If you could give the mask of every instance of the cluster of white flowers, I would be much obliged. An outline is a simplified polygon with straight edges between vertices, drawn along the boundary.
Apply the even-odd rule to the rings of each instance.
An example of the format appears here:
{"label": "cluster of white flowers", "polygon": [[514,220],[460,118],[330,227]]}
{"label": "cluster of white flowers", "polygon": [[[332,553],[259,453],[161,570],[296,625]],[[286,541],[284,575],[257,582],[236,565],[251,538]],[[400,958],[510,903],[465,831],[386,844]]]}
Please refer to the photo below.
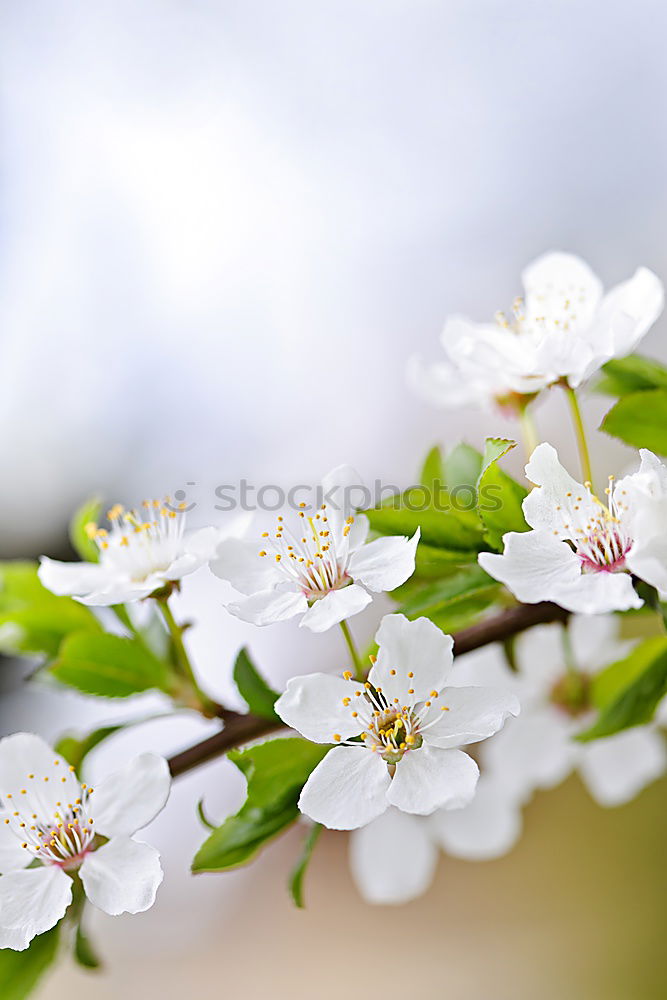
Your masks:
{"label": "cluster of white flowers", "polygon": [[[300,625],[318,633],[341,623],[355,667],[339,676],[317,673],[293,677],[274,706],[280,719],[307,740],[330,747],[303,787],[298,804],[307,821],[350,832],[351,872],[365,898],[374,903],[400,903],[413,898],[429,886],[440,850],[468,860],[495,857],[509,850],[520,836],[523,808],[537,790],[555,786],[575,769],[600,805],[613,806],[626,802],[667,769],[664,741],[655,722],[585,744],[575,739],[593,720],[592,677],[622,649],[612,612],[638,609],[643,603],[635,585],[639,579],[667,600],[667,468],[649,451],[641,450],[639,470],[609,482],[600,498],[589,481],[581,485],[561,466],[555,449],[545,442],[534,449],[525,470],[532,487],[522,506],[529,531],[506,533],[502,553],[481,552],[479,565],[524,604],[551,601],[574,614],[568,623],[534,628],[516,640],[514,671],[497,645],[453,660],[453,640],[429,620],[390,613],[381,620],[368,673],[355,651],[346,622],[382,592],[391,592],[413,576],[420,534],[369,539],[368,517],[347,508],[348,488],[360,482],[349,466],[337,467],[322,483],[323,502],[280,514],[272,530],[253,531],[248,525],[186,533],[186,510],[167,501],[147,501],[139,511],[115,505],[108,513],[109,527],[87,526],[100,554],[97,562],[63,563],[44,558],[38,573],[45,588],[92,606],[117,605],[159,596],[163,601],[182,578],[205,564],[234,591],[224,599],[230,614],[261,627],[300,616]],[[162,809],[169,793],[170,775],[164,759],[146,753],[93,790],[37,736],[16,734],[0,742],[0,946],[20,950],[62,918],[72,900],[73,879],[93,904],[112,914],[141,911],[152,905],[162,874],[156,850],[131,838]],[[450,318],[443,334],[446,361],[430,369],[413,359],[411,381],[428,397],[448,407],[468,402],[524,405],[539,391],[557,382],[573,390],[610,359],[631,352],[663,307],[662,283],[645,267],[604,296],[599,281],[582,260],[556,252],[538,259],[523,272],[524,298],[515,303],[512,320],[500,314],[495,325]]]}

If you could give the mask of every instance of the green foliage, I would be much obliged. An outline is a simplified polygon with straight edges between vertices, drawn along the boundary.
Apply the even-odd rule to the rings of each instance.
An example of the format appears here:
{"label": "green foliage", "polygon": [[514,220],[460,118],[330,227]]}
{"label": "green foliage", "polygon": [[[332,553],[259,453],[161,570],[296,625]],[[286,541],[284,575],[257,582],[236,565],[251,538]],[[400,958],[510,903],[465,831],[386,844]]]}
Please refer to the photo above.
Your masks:
{"label": "green foliage", "polygon": [[28,949],[20,952],[7,949],[0,949],[0,997],[4,1000],[23,1000],[28,997],[50,965],[54,962],[57,955],[60,935],[60,926],[59,924],[47,932],[33,939]]}
{"label": "green foliage", "polygon": [[230,870],[247,863],[263,845],[291,824],[299,816],[297,802],[302,788],[312,771],[323,758],[331,747],[314,744],[299,737],[272,740],[242,750],[230,751],[229,758],[242,771],[247,781],[247,799],[236,815],[230,817],[209,836],[195,856],[192,866],[194,872]]}
{"label": "green foliage", "polygon": [[170,694],[172,689],[173,675],[169,666],[158,658],[138,639],[118,637],[114,635],[79,632],[68,636],[62,644],[57,658],[49,668],[51,674],[60,682],[88,694],[111,698],[121,698],[151,689],[158,689]]}
{"label": "green foliage", "polygon": [[527,490],[498,466],[498,460],[507,454],[515,446],[516,442],[506,439],[490,438],[486,441],[484,455],[477,487],[478,493],[478,514],[484,526],[484,540],[495,549],[502,549],[502,536],[509,531],[528,531],[521,504],[527,495]]}
{"label": "green foliage", "polygon": [[272,721],[278,718],[274,710],[274,704],[279,696],[277,692],[273,691],[256,669],[249,656],[247,651],[244,647],[238,654],[235,662],[233,674],[235,682],[240,693],[246,702],[251,713]]}
{"label": "green foliage", "polygon": [[402,494],[385,501],[381,507],[364,512],[369,519],[372,529],[382,534],[412,536],[417,528],[421,528],[421,540],[426,545],[456,553],[461,557],[462,553],[478,552],[482,544],[482,531],[474,510],[457,509],[456,500],[451,500],[445,491],[440,492],[434,502],[428,503],[429,488],[416,486],[409,489]]}
{"label": "green foliage", "polygon": [[449,576],[436,582],[415,588],[406,594],[406,598],[401,610],[408,618],[427,617],[445,631],[452,632],[468,624],[495,601],[502,587],[475,563]]}
{"label": "green foliage", "polygon": [[609,361],[602,368],[603,373],[593,387],[597,392],[612,396],[623,397],[629,394],[660,388],[667,389],[667,369],[660,363],[636,354],[620,359]]}
{"label": "green foliage", "polygon": [[68,597],[58,597],[42,586],[37,574],[38,567],[36,563],[23,561],[0,562],[0,651],[11,654],[55,656],[63,638],[73,631],[96,633],[101,633],[101,626],[90,609]]}
{"label": "green foliage", "polygon": [[657,705],[667,692],[667,637],[659,636],[644,641],[625,658],[612,664],[595,677],[592,686],[592,700],[600,710],[598,718],[592,726],[578,737],[583,742],[605,737],[629,728],[649,722],[653,718]]}
{"label": "green foliage", "polygon": [[94,541],[89,537],[86,529],[89,524],[98,522],[101,509],[101,499],[94,497],[83,503],[77,510],[70,521],[69,530],[69,536],[73,547],[82,560],[96,563],[99,559],[99,550]]}
{"label": "green foliage", "polygon": [[663,388],[632,393],[621,398],[606,415],[601,425],[600,429],[634,447],[644,447],[663,455],[667,454],[667,389]]}
{"label": "green foliage", "polygon": [[427,454],[422,467],[419,480],[422,485],[430,489],[434,484],[444,485],[444,469],[441,450],[439,446],[434,446]]}
{"label": "green foliage", "polygon": [[297,863],[290,876],[288,886],[292,900],[298,908],[305,908],[303,892],[303,886],[304,878],[316,844],[323,829],[322,825],[316,823],[309,830],[304,842],[301,855]]}
{"label": "green foliage", "polygon": [[464,443],[460,443],[448,454],[444,461],[444,483],[447,489],[453,492],[464,487],[475,488],[482,468],[482,456],[479,451]]}

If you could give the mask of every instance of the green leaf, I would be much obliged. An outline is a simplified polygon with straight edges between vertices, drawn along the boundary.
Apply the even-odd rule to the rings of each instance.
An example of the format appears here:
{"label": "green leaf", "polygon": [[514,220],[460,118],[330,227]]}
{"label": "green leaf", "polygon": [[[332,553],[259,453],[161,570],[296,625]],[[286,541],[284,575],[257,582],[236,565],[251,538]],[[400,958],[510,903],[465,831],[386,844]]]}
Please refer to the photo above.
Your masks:
{"label": "green leaf", "polygon": [[594,678],[592,685],[592,700],[601,709],[598,719],[590,728],[578,736],[579,741],[585,742],[612,735],[628,728],[649,722],[653,717],[656,707],[667,691],[667,637],[662,636],[648,639],[635,648],[629,656],[612,664]]}
{"label": "green leaf", "polygon": [[239,751],[230,751],[228,756],[247,778],[247,798],[241,809],[213,832],[196,854],[192,866],[194,872],[229,870],[246,864],[267,841],[273,838],[293,822],[299,814],[297,804],[301,790],[312,771],[331,748],[326,745],[318,745],[297,737],[272,740]]}
{"label": "green leaf", "polygon": [[497,465],[498,460],[515,447],[515,442],[505,439],[489,438],[486,442],[482,468],[478,482],[478,510],[479,516],[485,527],[484,538],[494,549],[502,549],[502,536],[509,531],[524,531],[528,529],[522,510],[522,503],[527,494],[526,489],[517,482]]}
{"label": "green leaf", "polygon": [[474,509],[459,509],[460,505],[443,490],[437,497],[437,506],[429,502],[428,491],[422,487],[413,487],[402,494],[389,499],[379,508],[363,511],[369,520],[372,529],[382,534],[412,536],[417,529],[421,528],[421,541],[426,545],[458,553],[460,559],[463,552],[479,551],[482,544],[482,530]]}
{"label": "green leaf", "polygon": [[139,640],[107,634],[75,633],[64,640],[57,658],[48,670],[60,682],[88,694],[111,698],[127,697],[136,693],[156,688],[170,694],[172,675],[169,666],[160,660]]}
{"label": "green leaf", "polygon": [[101,510],[101,498],[94,497],[84,502],[77,510],[70,521],[69,530],[69,536],[73,547],[83,561],[97,562],[99,558],[99,551],[98,547],[88,534],[86,529],[89,524],[97,524]]}
{"label": "green leaf", "polygon": [[419,482],[430,490],[435,483],[441,488],[444,484],[444,470],[441,450],[439,446],[434,446],[428,453],[422,466]]}
{"label": "green leaf", "polygon": [[68,597],[58,597],[42,586],[37,574],[37,563],[21,561],[0,562],[0,651],[10,654],[37,654],[52,656],[56,654],[64,637],[74,631],[101,632],[101,626],[90,609]]}
{"label": "green leaf", "polygon": [[305,908],[303,893],[303,885],[304,877],[313,853],[316,844],[323,829],[321,824],[315,823],[310,829],[304,842],[300,858],[290,876],[288,886],[293,901],[298,908]]}
{"label": "green leaf", "polygon": [[481,472],[482,462],[482,456],[479,451],[464,443],[460,443],[448,454],[444,461],[444,484],[448,490],[452,492],[465,487],[475,488]]}
{"label": "green leaf", "polygon": [[88,969],[97,969],[101,967],[102,963],[96,952],[90,940],[79,923],[76,932],[74,947],[74,956],[78,964]]}
{"label": "green leaf", "polygon": [[491,601],[500,591],[500,585],[494,580],[478,565],[473,565],[446,579],[424,586],[410,597],[412,598],[404,604],[401,610],[410,618],[424,616],[429,617],[433,614],[446,609],[471,597],[491,594]]}
{"label": "green leaf", "polygon": [[663,455],[667,454],[667,389],[654,389],[630,394],[619,400],[606,415],[599,429],[635,447],[644,447]]}
{"label": "green leaf", "polygon": [[246,702],[250,711],[254,714],[266,719],[274,720],[278,718],[274,710],[274,704],[279,696],[277,692],[273,691],[257,671],[249,656],[247,651],[244,647],[238,654],[235,662],[233,674],[235,682],[240,693]]}
{"label": "green leaf", "polygon": [[622,397],[635,392],[646,391],[658,388],[667,389],[667,369],[662,364],[637,354],[633,354],[621,359],[609,361],[602,368],[603,375],[593,387],[595,391],[608,395]]}
{"label": "green leaf", "polygon": [[54,961],[57,955],[60,931],[60,924],[45,933],[34,938],[28,949],[19,952],[8,949],[0,949],[0,997],[4,1000],[22,1000],[29,996],[47,969]]}

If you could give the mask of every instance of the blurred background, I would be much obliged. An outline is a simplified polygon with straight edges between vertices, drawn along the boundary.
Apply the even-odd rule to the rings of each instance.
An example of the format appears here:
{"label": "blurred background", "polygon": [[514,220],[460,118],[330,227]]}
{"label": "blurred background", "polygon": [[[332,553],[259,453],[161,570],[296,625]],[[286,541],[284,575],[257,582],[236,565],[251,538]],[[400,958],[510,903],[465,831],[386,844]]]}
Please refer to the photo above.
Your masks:
{"label": "blurred background", "polygon": [[[127,502],[183,488],[194,503],[192,525],[217,520],[213,487],[246,478],[256,483],[310,482],[344,460],[365,477],[408,485],[429,445],[515,431],[499,415],[431,410],[405,387],[405,359],[415,351],[435,360],[444,316],[459,311],[481,320],[512,304],[522,266],[546,249],[570,250],[586,258],[608,286],[645,264],[667,278],[667,62],[664,56],[667,8],[658,0],[622,4],[599,0],[475,0],[163,0],[24,1],[0,5],[1,156],[0,165],[0,464],[0,546],[4,557],[66,554],[66,525],[73,508],[92,493]],[[188,876],[189,859],[204,835],[194,814],[200,796],[218,819],[239,804],[244,784],[231,765],[218,761],[182,779],[149,835],[165,854],[167,875],[155,908],[140,916],[93,921],[108,965],[96,979],[65,964],[39,989],[40,1000],[58,1000],[92,988],[100,999],[158,994],[167,1000],[230,990],[242,997],[337,998],[379,983],[397,996],[422,990],[457,998],[615,1000],[664,998],[666,782],[655,785],[629,806],[607,812],[593,806],[576,781],[536,800],[527,811],[525,836],[509,857],[490,863],[442,861],[436,885],[424,899],[399,910],[372,909],[360,902],[347,872],[344,835],[324,836],[309,874],[307,912],[293,911],[283,883],[299,847],[294,831],[276,843],[253,868],[226,876]],[[204,681],[214,695],[235,700],[229,678],[234,652],[245,641],[276,686],[294,672],[336,666],[343,653],[335,636],[306,635],[291,622],[262,632],[230,618],[221,607],[219,585],[203,570],[186,582],[179,612],[205,617],[189,639]],[[1,732],[27,727],[49,737],[127,713],[129,708],[23,683],[25,668],[7,666],[2,675]],[[207,732],[204,723],[185,718],[135,729],[98,754],[99,770],[144,746],[171,752]],[[541,429],[572,465],[576,455],[562,400],[554,392],[537,413]],[[593,462],[601,471],[619,471],[631,458],[630,450],[598,435]],[[384,608],[377,602],[352,625],[359,641],[369,638]],[[641,350],[666,359],[665,318],[649,334]],[[605,404],[591,398],[586,413],[595,421]],[[154,700],[139,698],[130,710],[140,716]]]}

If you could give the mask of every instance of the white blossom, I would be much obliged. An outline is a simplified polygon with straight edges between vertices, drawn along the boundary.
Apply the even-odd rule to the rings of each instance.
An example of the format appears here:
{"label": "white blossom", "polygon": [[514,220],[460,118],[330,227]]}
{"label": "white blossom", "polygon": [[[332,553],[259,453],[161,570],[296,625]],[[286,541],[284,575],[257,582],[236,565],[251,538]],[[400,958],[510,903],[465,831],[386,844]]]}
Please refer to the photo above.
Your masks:
{"label": "white blossom", "polygon": [[78,779],[73,769],[36,734],[18,733],[0,740],[0,947],[23,951],[34,937],[47,931],[63,917],[72,899],[72,876],[77,872],[89,902],[111,915],[142,912],[152,906],[163,875],[157,850],[131,836],[149,823],[162,809],[169,795],[170,777],[166,760],[156,754],[144,753],[93,788]]}
{"label": "white blossom", "polygon": [[662,514],[667,506],[667,468],[649,451],[641,449],[641,464],[638,471],[616,482],[610,477],[603,502],[594,494],[590,484],[582,485],[572,478],[560,464],[555,448],[545,442],[536,448],[526,468],[526,476],[535,486],[523,503],[524,516],[532,531],[506,533],[503,555],[480,553],[479,563],[491,576],[505,584],[520,601],[528,604],[550,599],[571,611],[594,614],[640,607],[643,603],[633,587],[632,573],[664,592],[667,587],[667,548]]}
{"label": "white blossom", "polygon": [[[185,532],[186,514],[183,505],[173,506],[168,499],[164,501],[144,501],[141,510],[126,510],[119,504],[114,505],[107,513],[109,528],[102,528],[92,523],[87,526],[88,533],[99,549],[99,561],[66,563],[42,557],[38,577],[44,586],[56,594],[71,596],[86,605],[105,606],[141,600],[167,584],[178,581],[207,562],[223,534],[219,529],[205,528],[191,532]],[[239,530],[233,525],[231,532]]]}
{"label": "white blossom", "polygon": [[345,500],[345,489],[360,482],[349,467],[342,466],[329,473],[322,485],[322,496],[326,498],[316,509],[308,509],[304,502],[298,511],[279,515],[274,531],[264,531],[257,542],[231,538],[221,543],[210,565],[216,575],[229,582],[243,597],[230,599],[226,606],[231,614],[261,627],[301,615],[300,625],[319,633],[363,610],[372,600],[373,593],[393,590],[411,576],[415,567],[415,553],[420,534],[418,529],[411,539],[394,536],[367,542],[369,526],[366,516],[349,514]]}
{"label": "white blossom", "polygon": [[354,829],[365,825],[393,806],[406,813],[427,815],[443,807],[454,808],[466,805],[474,795],[479,772],[476,762],[459,747],[485,739],[500,729],[508,715],[518,714],[519,704],[513,695],[494,688],[446,686],[452,663],[452,639],[424,617],[411,622],[401,614],[384,616],[377,634],[378,655],[366,683],[353,680],[349,672],[342,678],[318,673],[291,679],[275,707],[281,719],[312,742],[339,744],[329,751],[308,779],[298,802],[302,813],[332,829]]}
{"label": "white blossom", "polygon": [[476,323],[457,315],[447,321],[442,336],[445,359],[431,366],[414,357],[409,364],[409,379],[416,390],[430,402],[449,408],[467,404],[510,403],[516,394],[530,395],[563,378],[575,388],[609,360],[632,352],[663,310],[663,285],[649,269],[639,267],[634,276],[603,295],[601,283],[584,261],[571,254],[556,252],[542,255],[523,271],[524,296],[515,301],[511,318],[498,312],[495,323]]}

